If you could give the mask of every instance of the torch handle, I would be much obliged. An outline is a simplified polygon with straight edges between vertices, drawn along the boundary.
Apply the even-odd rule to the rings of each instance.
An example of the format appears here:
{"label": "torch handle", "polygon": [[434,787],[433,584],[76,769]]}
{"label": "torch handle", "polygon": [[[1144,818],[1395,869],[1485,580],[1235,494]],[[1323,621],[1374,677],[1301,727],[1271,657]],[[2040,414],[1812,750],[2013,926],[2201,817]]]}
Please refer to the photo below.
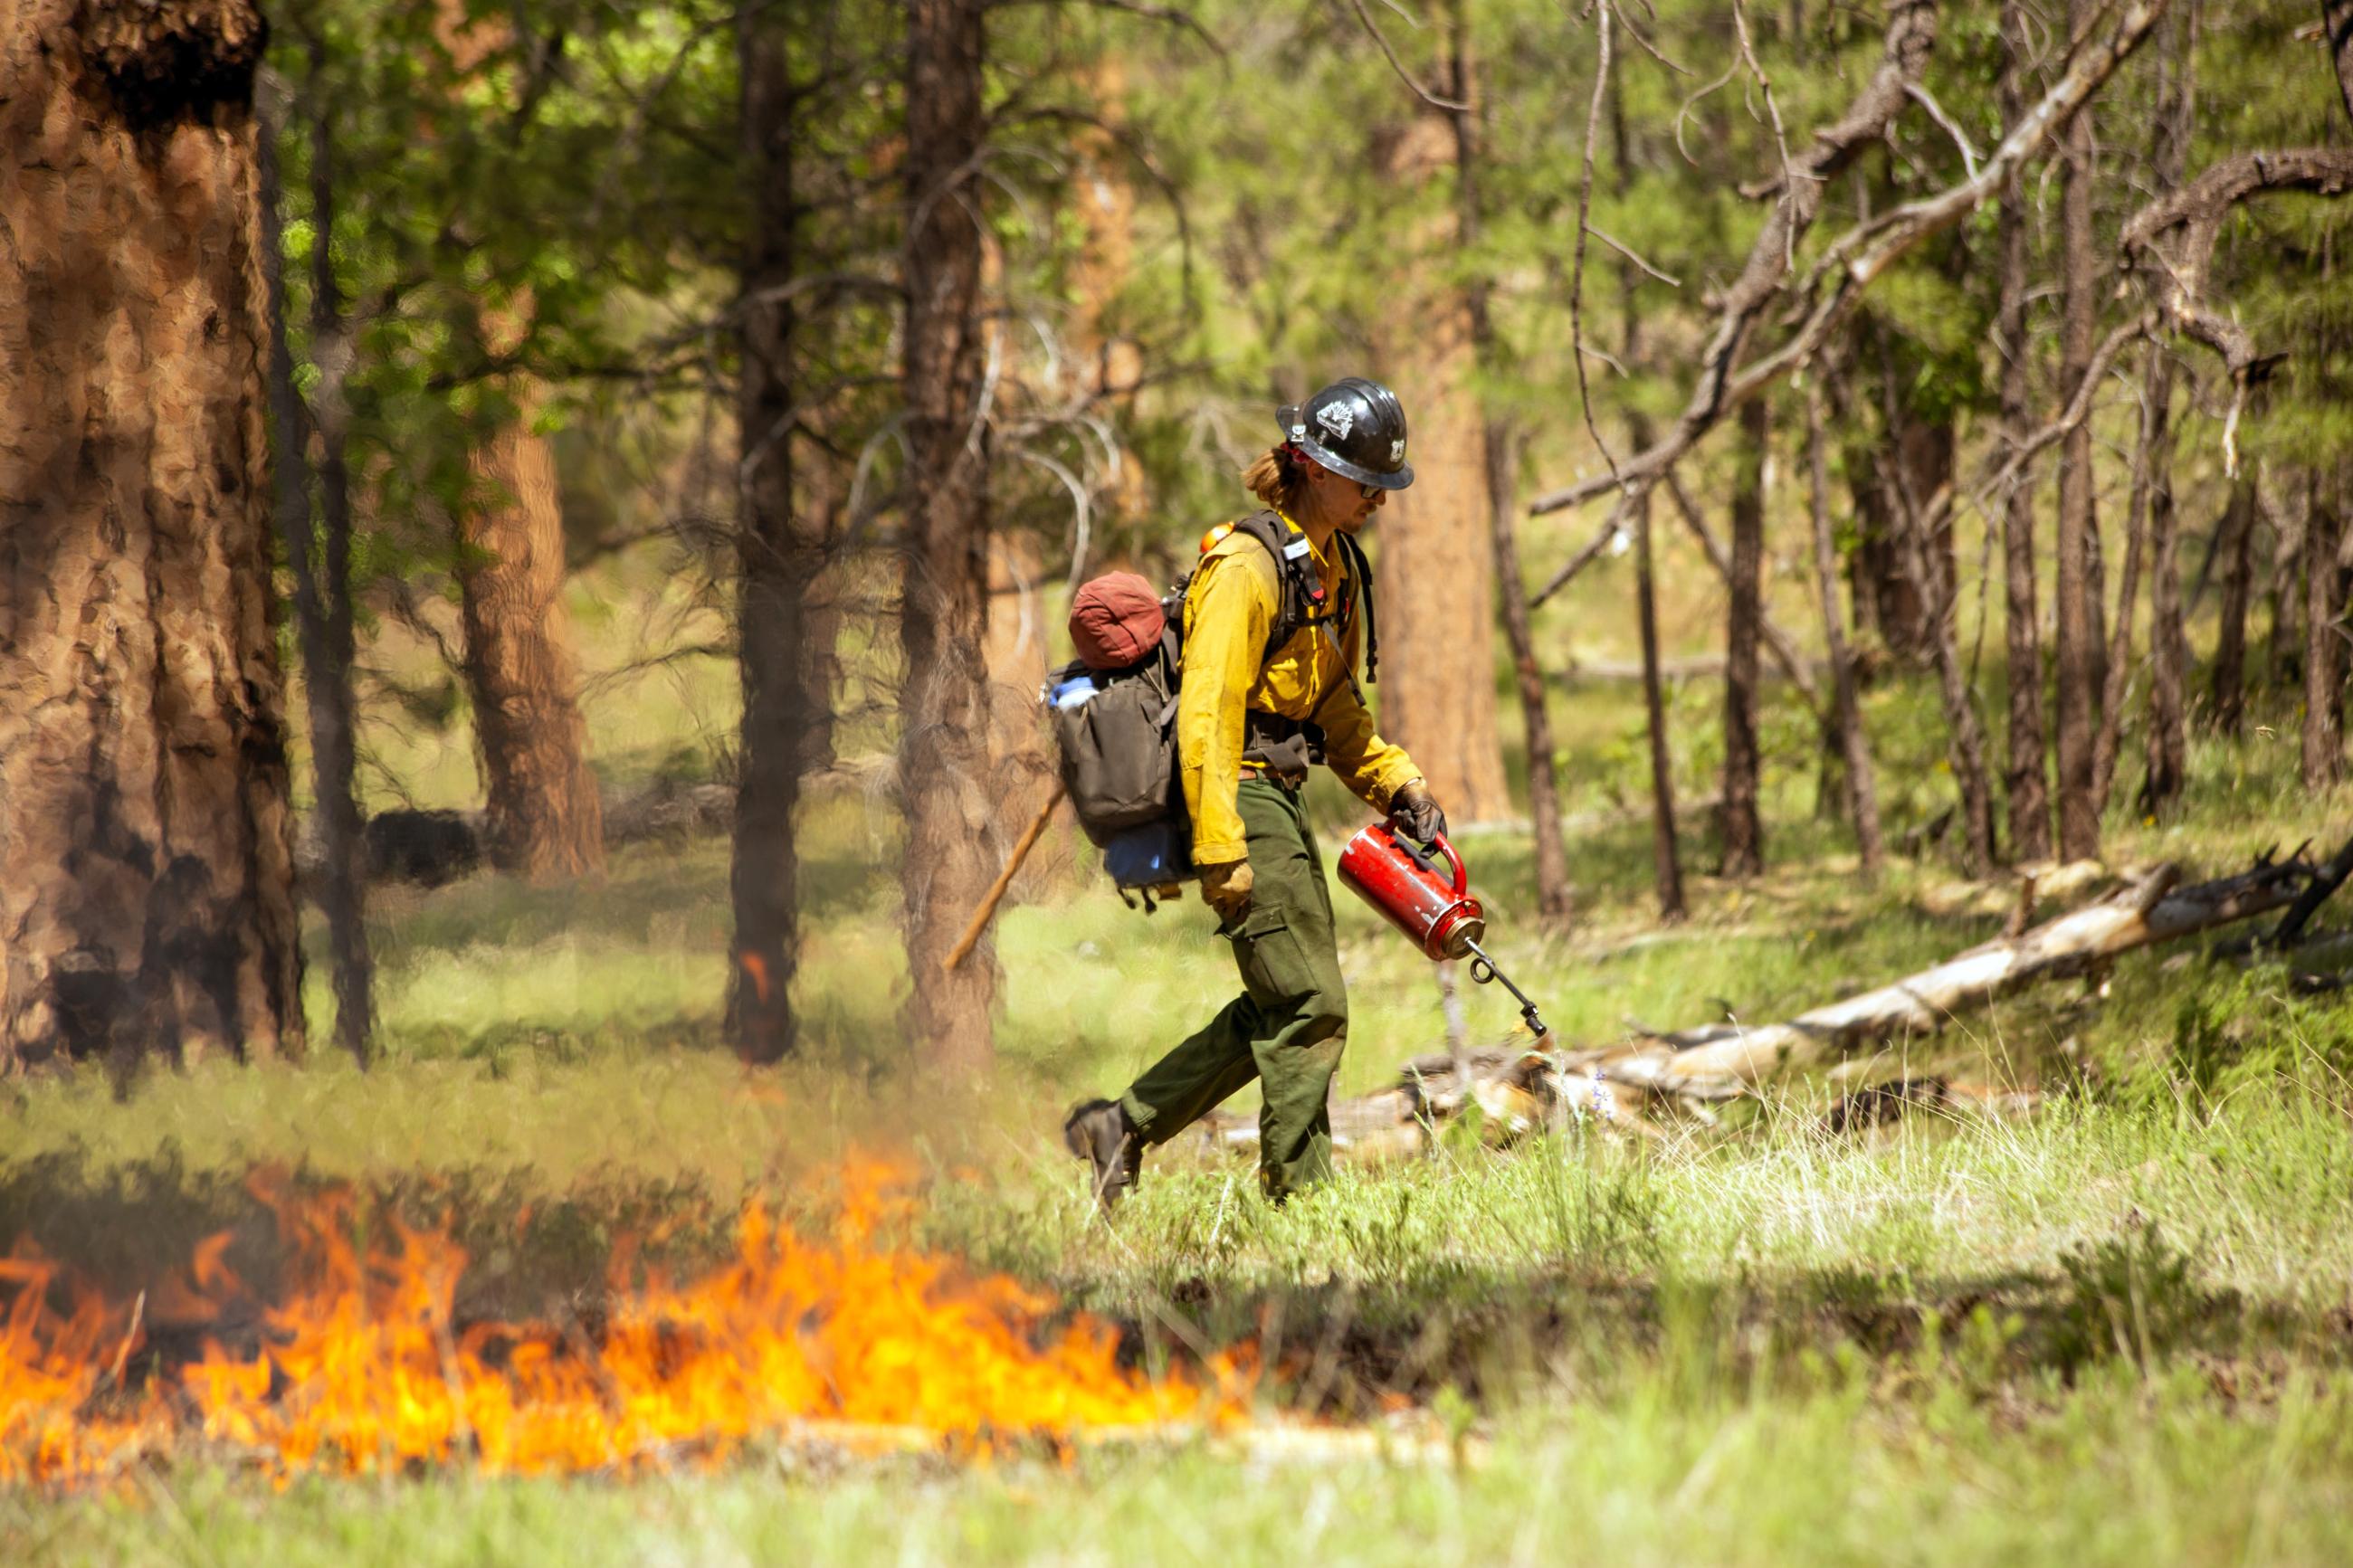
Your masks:
{"label": "torch handle", "polygon": [[1497,968],[1493,959],[1473,941],[1466,945],[1474,957],[1471,968],[1471,973],[1475,983],[1499,982],[1520,1003],[1523,1019],[1535,1037],[1542,1037],[1550,1031],[1540,1016],[1536,1005]]}

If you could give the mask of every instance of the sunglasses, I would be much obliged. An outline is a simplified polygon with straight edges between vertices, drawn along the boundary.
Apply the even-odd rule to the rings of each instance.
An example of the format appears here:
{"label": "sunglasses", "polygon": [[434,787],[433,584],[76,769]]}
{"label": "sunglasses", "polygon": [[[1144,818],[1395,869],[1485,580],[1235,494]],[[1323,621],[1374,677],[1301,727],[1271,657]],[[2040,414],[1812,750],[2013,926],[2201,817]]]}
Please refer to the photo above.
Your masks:
{"label": "sunglasses", "polygon": [[1368,500],[1376,500],[1385,493],[1383,487],[1372,484],[1359,483],[1357,487],[1362,499]]}

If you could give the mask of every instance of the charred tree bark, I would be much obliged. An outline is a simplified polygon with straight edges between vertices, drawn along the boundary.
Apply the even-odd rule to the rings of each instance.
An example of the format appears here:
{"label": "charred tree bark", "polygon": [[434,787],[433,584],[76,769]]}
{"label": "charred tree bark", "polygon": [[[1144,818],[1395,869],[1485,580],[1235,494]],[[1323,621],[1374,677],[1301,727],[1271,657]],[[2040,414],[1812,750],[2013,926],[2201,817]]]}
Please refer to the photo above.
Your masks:
{"label": "charred tree bark", "polygon": [[1745,405],[1740,411],[1741,437],[1730,514],[1731,572],[1725,699],[1725,756],[1721,813],[1722,876],[1749,878],[1762,872],[1762,827],[1758,811],[1760,751],[1757,734],[1757,697],[1762,584],[1765,460],[1768,430],[1767,407],[1760,398]]}
{"label": "charred tree bark", "polygon": [[979,1073],[994,1062],[991,1009],[997,979],[992,946],[950,973],[943,967],[966,918],[994,879],[997,816],[988,781],[988,707],[982,645],[987,612],[989,434],[982,404],[984,352],[979,173],[986,127],[982,99],[986,6],[978,0],[912,0],[906,9],[905,308],[902,374],[907,443],[905,558],[900,624],[905,659],[899,773],[908,821],[902,877],[912,989],[906,1020],[916,1045],[953,1072]]}
{"label": "charred tree bark", "polygon": [[1842,759],[1846,798],[1857,839],[1862,874],[1866,880],[1876,878],[1883,860],[1883,844],[1876,795],[1874,770],[1861,713],[1859,689],[1852,656],[1843,631],[1840,611],[1835,545],[1829,500],[1829,476],[1820,388],[1809,386],[1806,404],[1813,555],[1832,680],[1832,727]]}
{"label": "charred tree bark", "polygon": [[152,1050],[185,1063],[219,1049],[247,1059],[300,1054],[304,1041],[280,673],[270,626],[270,515],[252,92],[265,30],[256,7],[232,0],[132,7],[30,0],[0,21],[0,173],[13,253],[0,271],[0,1072],[100,1053],[126,1067]]}
{"label": "charred tree bark", "polygon": [[2246,612],[2250,596],[2252,548],[2257,512],[2257,479],[2251,469],[2242,469],[2232,490],[2216,550],[2221,555],[2223,574],[2218,638],[2211,674],[2211,700],[2213,728],[2220,733],[2236,737],[2243,728]]}
{"label": "charred tree bark", "polygon": [[2332,510],[2316,496],[2306,520],[2302,553],[2306,583],[2305,710],[2301,731],[2302,782],[2307,790],[2320,790],[2335,784],[2343,773],[2339,708],[2342,683],[2341,640],[2337,619],[2344,605],[2337,600],[2337,521]]}
{"label": "charred tree bark", "polygon": [[[2023,479],[2010,487],[2004,506],[2002,526],[2005,591],[2005,646],[2008,695],[2005,787],[2012,857],[2022,861],[2050,858],[2052,840],[2039,616],[2033,487]],[[2034,429],[2030,373],[2032,350],[2028,331],[2029,253],[2028,216],[2022,176],[2014,174],[2003,189],[1999,213],[2000,297],[1995,331],[2000,364],[1999,393],[2001,428],[2013,447]],[[2024,79],[2029,54],[2023,0],[2004,0],[2001,26],[2006,53],[2000,96],[2004,124],[2015,123],[2027,100]]]}
{"label": "charred tree bark", "polygon": [[[366,859],[355,781],[355,708],[352,679],[355,637],[350,565],[352,535],[340,392],[332,375],[322,377],[322,401],[329,405],[326,419],[313,420],[297,388],[287,322],[282,257],[282,194],[276,154],[277,123],[264,114],[255,134],[261,233],[258,257],[265,289],[270,344],[267,373],[277,522],[293,584],[322,856],[315,894],[328,928],[338,1040],[364,1068],[368,1063],[373,1026],[373,963],[364,921]],[[314,529],[308,441],[314,424],[320,428],[323,468],[332,469],[333,485],[322,530]],[[325,275],[325,289],[313,282],[314,313],[338,314],[329,245],[313,246],[314,267]],[[332,205],[315,210],[318,233],[332,230]],[[313,120],[314,141],[325,141],[322,115]],[[312,198],[331,179],[314,172]],[[314,171],[325,169],[322,148],[313,146]]]}
{"label": "charred tree bark", "polygon": [[793,153],[799,102],[790,69],[790,13],[779,8],[746,8],[736,18],[742,150],[751,184],[751,232],[741,270],[737,563],[738,658],[743,700],[737,795],[731,848],[733,985],[729,1011],[733,1043],[747,1062],[775,1062],[797,1049],[797,1023],[790,994],[798,955],[799,855],[794,823],[812,733],[828,733],[811,669],[822,668],[810,589],[824,566],[825,552],[797,507],[792,433],[797,391],[795,280],[802,261]]}
{"label": "charred tree bark", "polygon": [[[1481,540],[1489,528],[1483,418],[1472,384],[1478,364],[1470,307],[1463,290],[1432,268],[1440,282],[1408,307],[1389,313],[1377,340],[1392,383],[1415,388],[1412,424],[1417,485],[1390,496],[1378,533],[1381,577],[1395,587],[1380,600],[1382,654],[1378,695],[1381,732],[1411,753],[1451,819],[1465,822],[1499,820],[1511,815],[1496,729],[1491,541]],[[1385,178],[1402,191],[1422,190],[1447,177],[1461,180],[1460,115],[1420,113],[1388,141],[1379,161]],[[1463,241],[1459,208],[1412,237],[1432,259],[1453,254]],[[1457,63],[1468,79],[1467,53]]]}

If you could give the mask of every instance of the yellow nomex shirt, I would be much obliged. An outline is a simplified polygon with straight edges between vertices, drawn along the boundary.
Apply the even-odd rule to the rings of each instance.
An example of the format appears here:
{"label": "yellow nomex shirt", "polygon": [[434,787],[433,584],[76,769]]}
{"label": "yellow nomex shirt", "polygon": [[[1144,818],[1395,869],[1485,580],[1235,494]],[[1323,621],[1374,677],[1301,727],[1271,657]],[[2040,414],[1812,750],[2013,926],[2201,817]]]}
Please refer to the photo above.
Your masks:
{"label": "yellow nomex shirt", "polygon": [[[1393,791],[1422,775],[1403,750],[1380,739],[1348,676],[1358,647],[1361,605],[1342,630],[1341,647],[1316,624],[1304,625],[1261,668],[1261,658],[1281,611],[1281,584],[1277,563],[1255,539],[1234,529],[1207,550],[1187,591],[1184,611],[1183,677],[1177,719],[1180,780],[1192,826],[1192,857],[1197,865],[1220,864],[1246,858],[1245,832],[1236,805],[1245,740],[1245,710],[1254,710],[1320,725],[1327,763],[1353,792],[1377,810],[1386,810]],[[1329,605],[1335,604],[1348,574],[1337,543],[1329,553],[1310,550]],[[1285,517],[1293,537],[1302,531]]]}

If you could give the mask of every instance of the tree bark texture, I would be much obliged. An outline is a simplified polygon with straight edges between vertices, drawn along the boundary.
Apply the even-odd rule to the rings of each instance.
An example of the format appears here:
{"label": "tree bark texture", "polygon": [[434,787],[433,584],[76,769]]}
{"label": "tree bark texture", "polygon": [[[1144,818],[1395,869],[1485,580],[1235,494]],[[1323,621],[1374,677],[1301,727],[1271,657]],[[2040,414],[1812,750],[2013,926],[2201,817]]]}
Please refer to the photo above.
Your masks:
{"label": "tree bark texture", "polygon": [[2168,475],[2153,485],[2149,520],[2150,549],[2150,692],[2145,773],[2137,809],[2145,816],[2163,816],[2179,799],[2187,776],[2186,694],[2189,659],[2179,566],[2179,520]]}
{"label": "tree bark texture", "polygon": [[1844,792],[1856,836],[1862,877],[1874,879],[1883,863],[1883,845],[1872,756],[1862,721],[1854,662],[1841,622],[1838,587],[1837,557],[1829,499],[1830,484],[1820,387],[1808,387],[1806,404],[1813,558],[1832,679],[1832,728],[1843,764]]}
{"label": "tree bark texture", "polygon": [[1725,676],[1723,792],[1720,810],[1721,874],[1731,879],[1756,876],[1763,868],[1763,834],[1758,807],[1761,763],[1757,727],[1758,673],[1763,566],[1764,473],[1768,429],[1767,406],[1760,398],[1740,409],[1741,436],[1730,511],[1731,574]]}
{"label": "tree bark texture", "polygon": [[2251,593],[2252,548],[2258,509],[2258,480],[2251,466],[2242,468],[2232,488],[2215,548],[2221,556],[2223,574],[2218,637],[2211,673],[2211,700],[2213,728],[2221,734],[2235,736],[2243,729],[2246,613]]}
{"label": "tree bark texture", "polygon": [[2302,782],[2307,790],[2320,790],[2336,783],[2342,772],[2342,741],[2339,714],[2342,684],[2341,632],[2337,621],[2344,606],[2337,599],[2338,522],[2332,510],[2316,494],[2306,518],[2302,550],[2306,593],[2305,710],[2301,731]]}
{"label": "tree bark texture", "polygon": [[2116,616],[2104,665],[2105,675],[2094,755],[2094,814],[2104,814],[2110,797],[2122,742],[2122,731],[2132,671],[2136,605],[2148,538],[2160,491],[2168,491],[2174,436],[2170,415],[2173,368],[2162,343],[2151,342],[2144,381],[2142,425],[2135,461],[2131,496],[2127,510],[2126,550],[2118,589]]}
{"label": "tree bark texture", "polygon": [[255,6],[234,0],[141,5],[28,0],[0,21],[0,216],[10,254],[0,272],[0,1070],[100,1053],[125,1063],[152,1049],[185,1062],[223,1048],[248,1059],[300,1053],[303,1041],[280,677],[269,624],[271,499],[264,395],[265,287],[259,272],[253,86],[265,31]]}
{"label": "tree bark texture", "polygon": [[[338,1042],[364,1066],[368,1063],[373,1026],[373,960],[364,921],[366,856],[355,783],[354,612],[350,574],[352,532],[347,488],[322,511],[325,529],[314,529],[309,441],[313,422],[298,389],[288,332],[282,265],[282,194],[276,154],[278,127],[264,116],[256,135],[260,243],[258,255],[265,285],[270,345],[267,371],[277,521],[293,585],[322,852],[314,895],[328,926]],[[339,417],[321,433],[340,483],[343,481]],[[318,263],[331,269],[330,247],[313,247]],[[319,297],[330,314],[337,308],[331,294]]]}
{"label": "tree bark texture", "polygon": [[990,1016],[997,975],[992,942],[950,973],[943,963],[993,878],[1000,815],[988,773],[988,702],[983,646],[987,613],[989,441],[982,403],[984,353],[979,163],[986,126],[981,101],[986,8],[980,0],[912,0],[906,9],[905,312],[902,374],[907,442],[905,557],[900,625],[904,658],[899,775],[908,820],[902,878],[911,992],[906,1022],[917,1047],[951,1072],[979,1073],[994,1060]]}
{"label": "tree bark texture", "polygon": [[[2048,859],[2053,849],[2040,637],[2033,486],[2022,479],[2007,494],[2002,521],[2008,714],[2004,784],[2012,856],[2021,861]],[[2004,185],[1999,212],[2000,294],[1995,331],[2001,428],[2012,446],[2026,439],[2035,426],[2031,386],[2032,347],[2028,332],[2029,223],[2023,178],[2015,175]],[[2001,26],[2006,52],[2000,102],[2004,123],[2014,123],[2027,102],[2024,77],[2030,54],[2023,0],[2004,0]]]}
{"label": "tree bark texture", "polygon": [[2302,685],[2305,649],[2303,594],[2300,586],[2306,529],[2312,507],[2311,477],[2308,473],[2306,508],[2302,516],[2291,521],[2273,498],[2263,498],[2257,517],[2271,521],[2273,537],[2264,576],[2264,597],[2269,616],[2268,645],[2264,658],[2265,684],[2275,689],[2289,689]]}
{"label": "tree bark texture", "polygon": [[789,66],[789,12],[777,8],[744,10],[736,20],[743,153],[751,179],[751,231],[742,267],[738,402],[737,632],[743,702],[730,878],[733,928],[730,1023],[736,1049],[747,1062],[774,1062],[797,1049],[797,1024],[790,993],[799,954],[799,858],[794,822],[812,735],[828,736],[821,697],[811,689],[810,668],[820,661],[810,592],[826,559],[798,508],[790,428],[796,405],[795,303],[789,289],[801,262],[793,155],[797,104]]}
{"label": "tree bark texture", "polygon": [[[2088,420],[2077,425],[2063,439],[2060,466],[2056,577],[2055,731],[2059,811],[2059,855],[2064,860],[2097,858],[2100,832],[2094,763],[2103,651],[2094,613],[2096,542],[2093,433]],[[2094,149],[2089,106],[2075,114],[2065,132],[2062,177],[2063,315],[2061,385],[2072,400],[2091,370],[2094,343],[2097,279],[2093,228]],[[2070,30],[2084,31],[2093,25],[2098,0],[2069,0]]]}
{"label": "tree bark texture", "polygon": [[521,377],[510,390],[520,406],[517,416],[478,447],[470,458],[481,497],[461,513],[459,575],[465,640],[464,665],[483,758],[490,853],[498,868],[541,881],[600,872],[604,865],[601,805],[595,776],[586,761],[586,726],[577,704],[578,675],[561,596],[566,574],[562,512],[552,453],[546,441],[527,427],[539,398],[535,387]]}
{"label": "tree bark texture", "polygon": [[[1386,375],[1409,408],[1416,484],[1389,497],[1378,530],[1382,658],[1377,691],[1381,733],[1410,752],[1451,820],[1467,823],[1506,819],[1512,813],[1496,728],[1491,521],[1482,411],[1472,384],[1477,367],[1471,309],[1462,289],[1433,267],[1438,282],[1413,304],[1387,312],[1378,347]],[[1458,174],[1459,142],[1447,114],[1419,114],[1389,140],[1379,158],[1386,180],[1400,190],[1419,190]],[[1432,259],[1453,253],[1461,241],[1460,213],[1430,224],[1415,238]]]}

